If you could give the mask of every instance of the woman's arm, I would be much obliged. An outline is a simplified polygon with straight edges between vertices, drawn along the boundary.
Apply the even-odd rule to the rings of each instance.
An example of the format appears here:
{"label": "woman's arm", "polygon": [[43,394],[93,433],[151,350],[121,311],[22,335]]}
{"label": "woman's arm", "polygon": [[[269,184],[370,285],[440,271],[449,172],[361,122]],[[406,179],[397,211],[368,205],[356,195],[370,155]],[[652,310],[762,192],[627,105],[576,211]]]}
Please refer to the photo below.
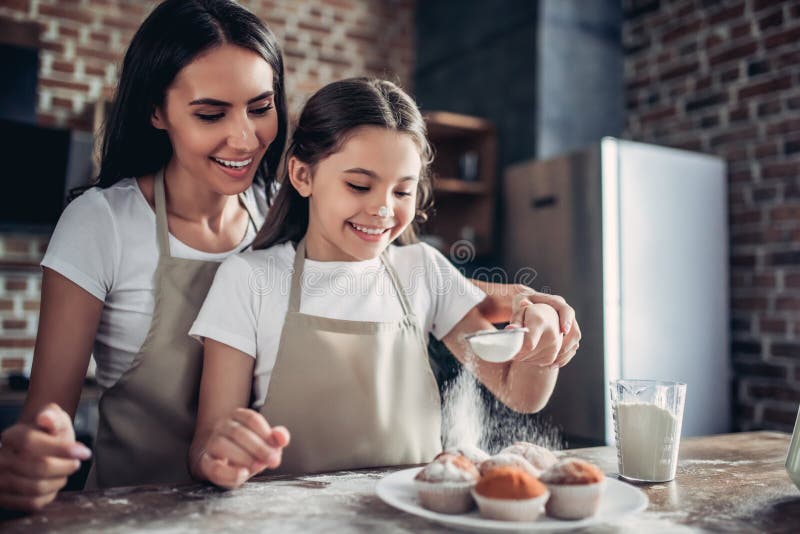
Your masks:
{"label": "woman's arm", "polygon": [[266,468],[274,468],[280,465],[282,449],[288,444],[289,434],[284,427],[271,428],[260,412],[247,408],[250,396],[255,359],[250,356],[225,344],[206,338],[204,344],[204,361],[201,381],[197,423],[194,438],[190,448],[188,461],[192,477],[201,480],[207,480],[224,488],[235,488]]}
{"label": "woman's arm", "polygon": [[538,292],[526,286],[519,284],[510,285],[476,280],[469,280],[487,294],[487,298],[479,304],[478,308],[481,314],[492,323],[508,322],[518,324],[523,324],[523,316],[530,316],[539,313],[540,308],[525,310],[529,304],[545,304],[553,308],[559,316],[560,331],[565,335],[561,351],[553,364],[558,367],[563,367],[571,360],[578,348],[581,337],[581,331],[575,316],[575,311],[561,296]]}
{"label": "woman's arm", "polygon": [[526,326],[530,331],[521,350],[509,363],[489,363],[473,355],[464,336],[470,333],[493,328],[490,322],[482,315],[477,307],[473,308],[442,340],[460,362],[473,372],[478,379],[502,402],[510,408],[520,413],[533,413],[539,411],[545,406],[553,391],[558,373],[558,368],[553,365],[561,348],[562,336],[559,331],[558,317],[552,307],[541,304],[531,304],[532,311],[525,313]]}
{"label": "woman's arm", "polygon": [[91,453],[85,446],[76,442],[72,422],[79,399],[103,305],[102,302],[65,277],[50,269],[44,267],[42,285],[40,315],[29,390],[19,422],[3,432],[0,450],[0,507],[28,511],[40,509],[55,498],[58,491],[66,484],[67,478],[81,466],[79,460],[89,459]]}

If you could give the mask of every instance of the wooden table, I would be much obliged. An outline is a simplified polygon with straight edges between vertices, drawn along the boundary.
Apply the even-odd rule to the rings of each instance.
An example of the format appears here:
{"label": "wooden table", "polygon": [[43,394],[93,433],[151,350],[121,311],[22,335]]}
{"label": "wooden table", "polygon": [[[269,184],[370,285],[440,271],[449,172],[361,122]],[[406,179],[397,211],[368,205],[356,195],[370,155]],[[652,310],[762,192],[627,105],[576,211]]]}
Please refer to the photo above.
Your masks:
{"label": "wooden table", "polygon": [[[307,534],[321,532],[433,533],[445,530],[441,526],[396,510],[379,500],[374,493],[375,483],[391,469],[379,469],[292,478],[270,477],[259,478],[234,491],[221,491],[205,485],[180,486],[146,486],[91,492],[64,493],[42,513],[0,521],[0,533],[67,532],[101,532],[109,534],[139,532],[176,534],[194,532],[270,532]],[[800,532],[800,492],[791,482],[783,467],[790,437],[787,433],[751,432],[686,439],[682,441],[677,478],[669,483],[641,486],[651,500],[647,510],[614,523],[595,527],[589,532],[694,532],[706,530],[733,532]],[[569,455],[582,457],[595,463],[612,477],[617,471],[615,447],[598,447],[567,451]]]}

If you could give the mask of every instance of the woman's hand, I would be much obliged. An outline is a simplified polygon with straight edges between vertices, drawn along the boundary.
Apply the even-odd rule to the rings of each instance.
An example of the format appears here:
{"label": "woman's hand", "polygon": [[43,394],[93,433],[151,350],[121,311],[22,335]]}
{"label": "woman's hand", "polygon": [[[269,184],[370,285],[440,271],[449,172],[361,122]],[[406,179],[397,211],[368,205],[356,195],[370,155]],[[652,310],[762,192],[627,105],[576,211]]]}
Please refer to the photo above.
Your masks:
{"label": "woman's hand", "polygon": [[[524,286],[516,286],[520,289],[514,294],[512,304],[511,324],[526,327],[531,331],[527,334],[524,347],[532,347],[536,348],[539,342],[550,342],[550,338],[545,335],[552,332],[552,318],[548,312],[554,310],[558,314],[556,327],[558,332],[563,335],[563,339],[560,343],[558,353],[550,365],[554,368],[564,367],[575,355],[579,347],[581,332],[575,316],[574,310],[561,296],[541,293]],[[546,360],[546,358],[540,358],[539,350],[530,349],[532,353],[530,358]],[[540,305],[547,305],[552,310],[547,310]],[[525,355],[523,360],[528,361],[529,357]],[[546,346],[542,346],[541,350],[546,350]]]}
{"label": "woman's hand", "polygon": [[271,427],[260,413],[251,409],[237,408],[227,417],[221,419],[215,426],[207,441],[205,449],[201,451],[193,463],[197,478],[205,479],[221,487],[232,489],[240,486],[249,479],[267,468],[275,469],[281,462],[283,448],[288,445],[290,438],[288,430],[284,427]]}
{"label": "woman's hand", "polygon": [[71,419],[58,405],[50,403],[35,416],[35,424],[18,423],[6,429],[0,439],[0,508],[12,510],[29,511],[39,510],[55,499],[58,492],[66,483],[68,477],[80,468],[80,461],[91,458],[91,451],[81,443],[76,442]]}

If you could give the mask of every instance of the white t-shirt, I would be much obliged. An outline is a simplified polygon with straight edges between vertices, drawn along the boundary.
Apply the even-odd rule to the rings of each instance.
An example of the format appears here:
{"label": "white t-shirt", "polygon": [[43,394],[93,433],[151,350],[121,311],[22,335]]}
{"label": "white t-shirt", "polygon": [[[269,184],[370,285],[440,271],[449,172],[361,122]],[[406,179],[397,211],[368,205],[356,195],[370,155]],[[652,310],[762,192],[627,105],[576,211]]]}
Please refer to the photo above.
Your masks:
{"label": "white t-shirt", "polygon": [[[150,326],[154,304],[154,275],[159,257],[154,213],[134,178],[127,178],[110,187],[89,189],[69,204],[61,215],[41,264],[63,275],[104,303],[93,351],[96,367],[96,381],[104,388],[112,386],[129,367],[144,341]],[[176,257],[220,262],[253,241],[255,231],[251,223],[242,241],[235,249],[221,253],[206,253],[190,247],[170,235],[171,254]],[[264,218],[263,205],[254,195],[263,193],[252,188],[245,193],[246,202],[259,228]]]}
{"label": "white t-shirt", "polygon": [[[200,340],[210,338],[235,348],[255,358],[253,385],[253,407],[258,408],[264,403],[287,311],[295,249],[289,242],[264,250],[250,251],[228,258],[220,267],[198,316],[189,333]],[[396,321],[402,319],[402,307],[380,258],[355,262],[321,262],[307,259],[304,264],[300,313],[329,318],[376,322]],[[440,253],[428,245],[420,243],[406,246],[390,246],[387,253],[389,262],[395,270],[423,331],[441,339],[476,305],[487,296],[468,280]]]}

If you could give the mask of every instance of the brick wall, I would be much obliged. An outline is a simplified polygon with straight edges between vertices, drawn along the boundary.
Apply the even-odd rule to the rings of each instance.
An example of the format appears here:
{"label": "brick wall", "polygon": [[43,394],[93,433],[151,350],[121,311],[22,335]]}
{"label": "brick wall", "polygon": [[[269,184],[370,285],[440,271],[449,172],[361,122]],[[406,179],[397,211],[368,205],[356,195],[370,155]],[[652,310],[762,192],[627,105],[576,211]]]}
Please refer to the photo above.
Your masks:
{"label": "brick wall", "polygon": [[800,1],[756,0],[624,0],[623,31],[627,111],[626,138],[715,154],[727,160],[729,180],[732,362],[734,377],[734,420],[736,429],[792,429],[800,396],[800,197]]}
{"label": "brick wall", "polygon": [[[410,89],[414,53],[413,38],[414,0],[252,0],[240,2],[269,24],[284,48],[289,112],[295,116],[309,95],[324,84],[347,76],[370,75],[389,77]],[[87,130],[92,130],[95,102],[112,96],[124,52],[137,27],[157,2],[141,0],[0,0],[0,17],[37,22],[41,28],[40,70],[37,116],[41,124]],[[0,372],[29,368],[38,318],[40,274],[36,267],[46,246],[46,237],[20,234],[0,234]]]}

